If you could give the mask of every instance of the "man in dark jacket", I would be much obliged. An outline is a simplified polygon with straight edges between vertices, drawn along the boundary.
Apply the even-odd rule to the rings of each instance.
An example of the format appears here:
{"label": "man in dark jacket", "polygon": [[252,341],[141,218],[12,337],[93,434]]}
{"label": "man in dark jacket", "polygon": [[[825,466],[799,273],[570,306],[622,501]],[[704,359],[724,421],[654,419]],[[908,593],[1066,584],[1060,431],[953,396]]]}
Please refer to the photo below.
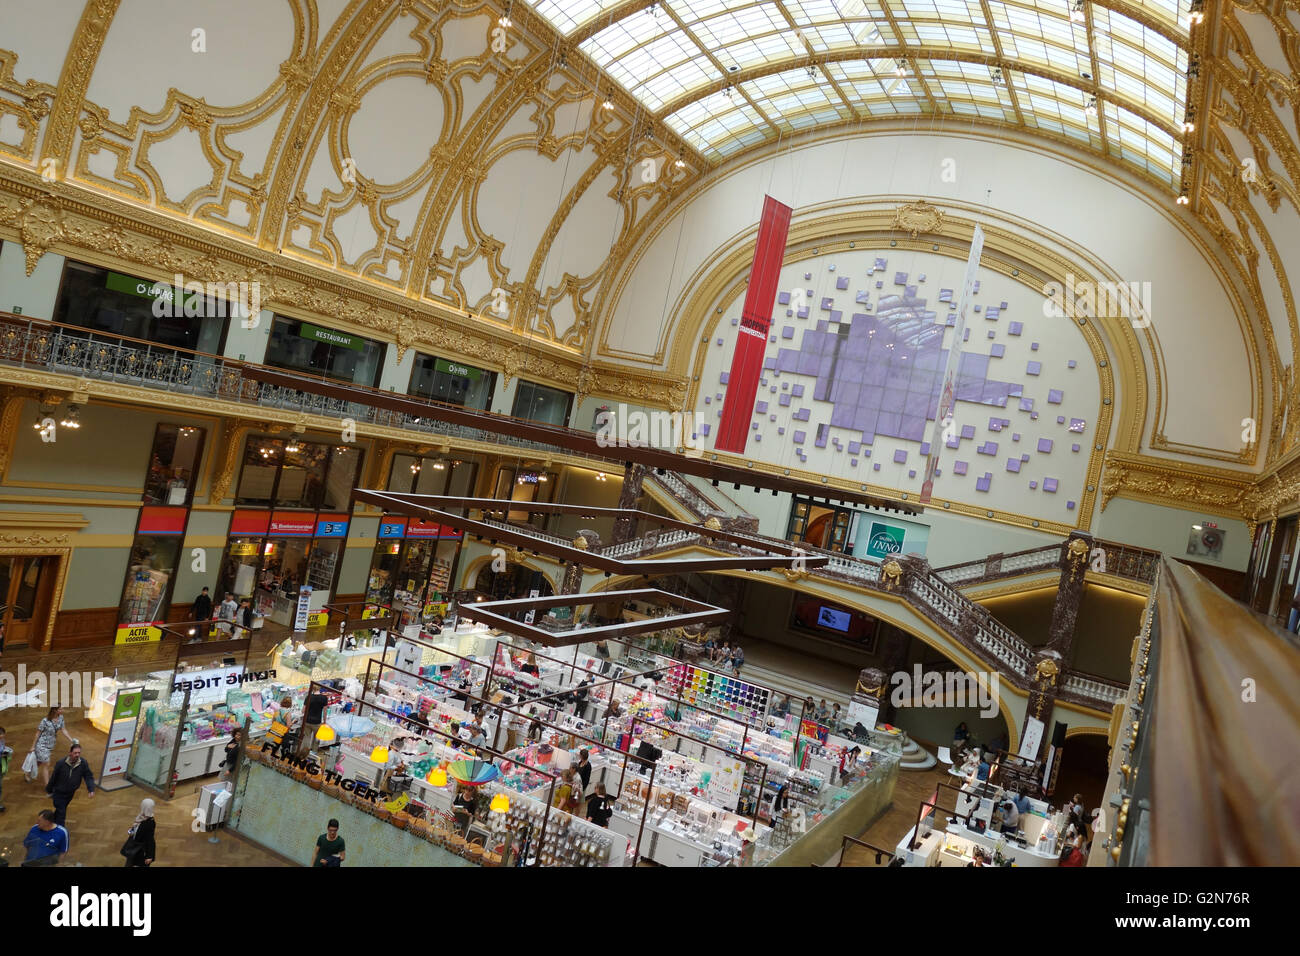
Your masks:
{"label": "man in dark jacket", "polygon": [[198,621],[206,621],[211,619],[212,613],[212,601],[210,596],[208,587],[203,587],[199,596],[196,597],[192,605],[191,612],[191,620]]}
{"label": "man in dark jacket", "polygon": [[[212,617],[213,606],[208,587],[203,587],[200,594],[196,597],[192,605],[190,617],[191,621],[210,621]],[[210,633],[210,625],[196,629],[195,637],[190,642],[207,638]]]}
{"label": "man in dark jacket", "polygon": [[54,822],[59,825],[65,825],[67,808],[84,779],[90,799],[94,797],[95,787],[92,772],[87,761],[82,759],[80,744],[74,744],[70,749],[67,757],[56,764],[45,790],[51,797],[54,805],[55,817]]}

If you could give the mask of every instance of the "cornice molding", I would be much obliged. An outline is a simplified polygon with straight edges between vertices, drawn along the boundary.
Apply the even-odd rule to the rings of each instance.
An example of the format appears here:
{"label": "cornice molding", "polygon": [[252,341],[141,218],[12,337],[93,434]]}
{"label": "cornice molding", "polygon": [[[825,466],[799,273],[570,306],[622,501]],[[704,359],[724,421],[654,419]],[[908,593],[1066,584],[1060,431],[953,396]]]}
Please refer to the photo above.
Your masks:
{"label": "cornice molding", "polygon": [[411,348],[501,371],[506,385],[519,376],[586,395],[596,395],[665,407],[680,407],[685,384],[664,373],[636,373],[622,369],[589,367],[579,351],[527,339],[493,323],[384,290],[338,272],[254,248],[238,240],[64,183],[52,189],[28,172],[0,166],[0,236],[22,242],[29,275],[45,252],[54,252],[97,265],[128,270],[145,278],[168,281],[177,273],[202,283],[259,282],[264,309],[395,343],[399,362]]}

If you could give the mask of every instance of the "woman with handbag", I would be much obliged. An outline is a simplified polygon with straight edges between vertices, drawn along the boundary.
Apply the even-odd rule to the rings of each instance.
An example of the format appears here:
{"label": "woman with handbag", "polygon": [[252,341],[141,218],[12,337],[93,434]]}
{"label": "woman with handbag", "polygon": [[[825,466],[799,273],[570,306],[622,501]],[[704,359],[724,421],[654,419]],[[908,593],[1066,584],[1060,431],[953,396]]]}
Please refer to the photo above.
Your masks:
{"label": "woman with handbag", "polygon": [[144,798],[141,804],[140,810],[128,832],[128,837],[120,852],[126,858],[125,867],[147,867],[153,864],[156,854],[155,831],[156,833],[155,804],[152,799]]}

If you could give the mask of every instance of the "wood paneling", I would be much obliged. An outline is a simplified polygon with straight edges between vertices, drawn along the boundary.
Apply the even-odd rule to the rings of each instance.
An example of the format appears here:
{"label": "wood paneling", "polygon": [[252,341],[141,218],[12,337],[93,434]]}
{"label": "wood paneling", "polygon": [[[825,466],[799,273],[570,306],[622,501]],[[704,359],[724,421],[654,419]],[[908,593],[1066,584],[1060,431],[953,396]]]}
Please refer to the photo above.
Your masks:
{"label": "wood paneling", "polygon": [[58,650],[113,644],[116,634],[118,607],[66,610],[59,611],[55,620],[51,649]]}

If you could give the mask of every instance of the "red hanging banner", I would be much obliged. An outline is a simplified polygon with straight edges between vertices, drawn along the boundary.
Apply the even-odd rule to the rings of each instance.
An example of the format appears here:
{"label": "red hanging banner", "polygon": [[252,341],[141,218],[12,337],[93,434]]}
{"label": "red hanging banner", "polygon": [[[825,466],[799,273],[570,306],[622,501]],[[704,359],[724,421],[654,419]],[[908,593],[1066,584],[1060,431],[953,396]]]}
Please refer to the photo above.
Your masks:
{"label": "red hanging banner", "polygon": [[766,195],[747,290],[714,449],[743,454],[746,445],[765,353],[792,211],[789,207]]}

